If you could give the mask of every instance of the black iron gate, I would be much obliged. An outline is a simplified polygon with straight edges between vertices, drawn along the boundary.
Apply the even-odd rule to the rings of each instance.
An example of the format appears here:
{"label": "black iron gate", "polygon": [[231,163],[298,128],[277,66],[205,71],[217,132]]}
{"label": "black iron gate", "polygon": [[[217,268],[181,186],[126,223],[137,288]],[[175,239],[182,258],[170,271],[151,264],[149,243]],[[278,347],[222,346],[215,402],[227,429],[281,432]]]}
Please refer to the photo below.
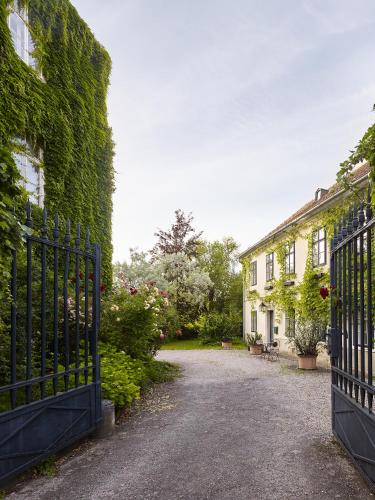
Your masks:
{"label": "black iron gate", "polygon": [[[69,221],[65,225],[61,239],[59,220],[57,215],[49,228],[45,209],[43,212],[39,234],[32,230],[31,206],[27,204],[26,226],[30,228],[23,248],[13,252],[9,304],[1,304],[2,314],[10,305],[10,313],[0,330],[0,483],[71,444],[78,439],[94,430],[101,418],[100,373],[97,340],[100,316],[100,249],[98,245],[90,245],[88,231],[82,243],[79,224],[75,229],[75,234],[71,237]],[[50,231],[53,238],[47,238]]]}
{"label": "black iron gate", "polygon": [[375,222],[371,207],[371,190],[369,186],[367,200],[350,208],[347,217],[342,219],[335,230],[331,245],[331,352],[332,374],[332,427],[335,435],[348,452],[367,480],[374,486],[375,482],[375,417],[373,412],[375,388],[373,384],[373,350],[374,346],[373,317],[373,306],[375,287],[373,283],[374,259],[373,247]]}

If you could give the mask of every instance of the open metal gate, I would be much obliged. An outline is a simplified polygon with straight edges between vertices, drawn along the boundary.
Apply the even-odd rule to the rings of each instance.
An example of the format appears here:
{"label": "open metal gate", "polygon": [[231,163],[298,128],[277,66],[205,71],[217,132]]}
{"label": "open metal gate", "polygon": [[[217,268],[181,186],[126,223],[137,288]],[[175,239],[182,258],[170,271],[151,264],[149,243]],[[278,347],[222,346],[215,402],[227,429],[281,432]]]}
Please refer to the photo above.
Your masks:
{"label": "open metal gate", "polygon": [[[78,224],[72,239],[70,232],[70,222],[65,223],[64,236],[60,239],[60,225],[57,215],[48,229],[47,212],[43,211],[39,234],[32,230],[31,207],[28,203],[26,225],[30,228],[23,248],[13,251],[9,302],[0,305],[2,315],[5,319],[0,327],[0,483],[19,473],[69,445],[94,430],[101,418],[100,374],[97,341],[100,316],[100,246],[90,244],[88,232],[82,243]],[[9,318],[4,314],[10,309]],[[49,240],[49,231],[53,236]]]}
{"label": "open metal gate", "polygon": [[373,487],[375,483],[375,417],[373,412],[375,389],[373,382],[373,350],[374,346],[373,317],[373,306],[375,287],[373,281],[374,265],[373,261],[374,255],[373,249],[375,221],[371,207],[371,188],[369,185],[367,201],[350,208],[347,217],[343,218],[335,228],[334,236],[331,242],[331,353],[332,375],[332,426],[334,434],[350,455],[359,469]]}

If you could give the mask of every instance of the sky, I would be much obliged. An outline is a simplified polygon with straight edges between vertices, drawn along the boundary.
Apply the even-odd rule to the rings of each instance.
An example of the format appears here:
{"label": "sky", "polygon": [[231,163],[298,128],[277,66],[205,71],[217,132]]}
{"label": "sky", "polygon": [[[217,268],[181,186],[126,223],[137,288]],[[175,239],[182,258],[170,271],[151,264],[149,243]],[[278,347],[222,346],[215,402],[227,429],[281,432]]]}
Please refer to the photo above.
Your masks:
{"label": "sky", "polygon": [[173,221],[176,208],[193,213],[195,225],[209,241],[231,235],[241,244],[241,251],[253,244],[314,196],[315,189],[333,184],[340,164],[354,147],[375,118],[371,110],[375,100],[375,67],[373,63],[375,40],[375,4],[372,0],[107,0],[72,0],[73,4],[112,58],[112,70],[108,101],[108,116],[115,144],[116,191],[114,195],[113,233],[114,262],[128,259],[130,247],[145,251],[153,247],[157,228],[167,229]]}

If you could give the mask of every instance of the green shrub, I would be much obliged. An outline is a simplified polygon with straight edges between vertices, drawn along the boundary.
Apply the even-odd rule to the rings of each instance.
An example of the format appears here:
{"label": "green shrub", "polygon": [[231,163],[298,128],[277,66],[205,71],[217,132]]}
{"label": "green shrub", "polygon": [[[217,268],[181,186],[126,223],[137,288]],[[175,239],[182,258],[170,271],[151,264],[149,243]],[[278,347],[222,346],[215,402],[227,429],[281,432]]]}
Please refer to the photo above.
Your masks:
{"label": "green shrub", "polygon": [[239,314],[231,313],[224,313],[212,312],[205,316],[202,316],[197,324],[199,331],[199,337],[203,343],[217,342],[222,340],[224,338],[232,339],[241,335],[241,318]]}
{"label": "green shrub", "polygon": [[119,351],[123,350],[133,358],[145,358],[156,353],[160,346],[160,336],[166,312],[170,306],[168,301],[154,285],[144,285],[139,289],[119,287],[114,290],[103,303],[102,314],[101,340],[114,346]]}
{"label": "green shrub", "polygon": [[141,390],[153,383],[160,383],[174,380],[179,373],[179,369],[176,365],[166,362],[157,361],[151,357],[141,360],[137,360],[132,358],[124,352],[119,352],[111,345],[100,343],[102,393],[104,398],[112,400],[116,407],[120,408],[129,404],[134,400],[140,398]]}
{"label": "green shrub", "polygon": [[118,352],[115,348],[105,344],[100,344],[101,364],[101,376],[102,392],[103,398],[112,400],[116,407],[122,407],[130,403],[135,399],[140,398],[140,389],[147,379],[146,371],[142,361],[133,359],[124,352]]}

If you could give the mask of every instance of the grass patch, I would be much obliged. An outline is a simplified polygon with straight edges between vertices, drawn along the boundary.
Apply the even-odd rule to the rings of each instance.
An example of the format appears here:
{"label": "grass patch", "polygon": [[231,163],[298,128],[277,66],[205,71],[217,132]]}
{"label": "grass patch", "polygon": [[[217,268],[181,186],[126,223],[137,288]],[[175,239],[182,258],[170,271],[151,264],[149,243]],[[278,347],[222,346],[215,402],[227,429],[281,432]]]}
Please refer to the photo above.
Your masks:
{"label": "grass patch", "polygon": [[[197,350],[218,349],[222,349],[221,343],[203,343],[198,339],[179,340],[173,339],[174,340],[167,341],[161,346],[161,350]],[[241,339],[234,339],[233,342],[233,349],[246,349],[247,347],[246,343]]]}
{"label": "grass patch", "polygon": [[152,359],[146,366],[146,371],[148,379],[150,383],[159,383],[170,382],[174,380],[180,376],[181,371],[179,365],[169,362],[156,360]]}
{"label": "grass patch", "polygon": [[57,471],[56,459],[53,455],[47,459],[34,467],[33,469],[33,473],[38,476],[53,477],[56,475]]}

